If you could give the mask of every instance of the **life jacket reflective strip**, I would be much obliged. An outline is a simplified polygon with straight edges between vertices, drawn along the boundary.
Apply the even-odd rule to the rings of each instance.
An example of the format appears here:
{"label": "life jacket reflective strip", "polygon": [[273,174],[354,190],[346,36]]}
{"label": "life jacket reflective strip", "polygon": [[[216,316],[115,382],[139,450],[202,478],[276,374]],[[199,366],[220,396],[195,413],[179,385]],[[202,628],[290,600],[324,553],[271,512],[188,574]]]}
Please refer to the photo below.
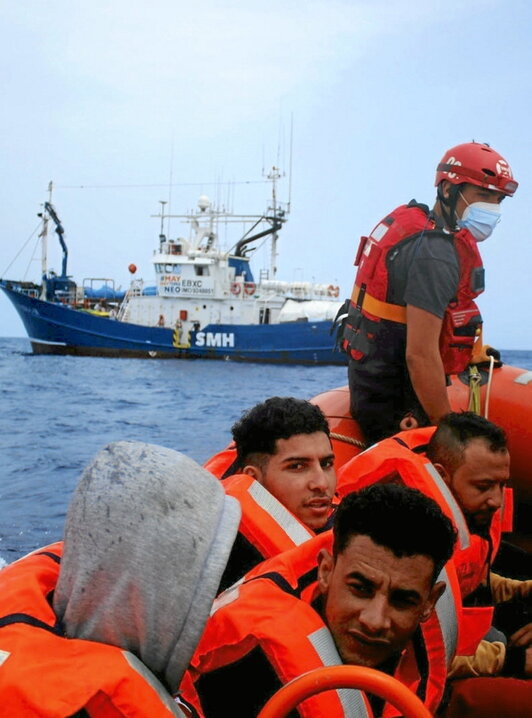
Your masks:
{"label": "life jacket reflective strip", "polygon": [[[437,230],[435,221],[419,204],[401,205],[377,225],[368,237],[362,237],[355,262],[358,267],[344,331],[344,348],[356,361],[364,357],[379,330],[379,323],[382,319],[402,324],[406,324],[406,307],[388,302],[389,277],[388,268],[388,258],[391,252],[395,252],[401,244],[417,240],[435,233],[440,237],[443,230]],[[466,368],[470,361],[477,332],[483,321],[474,299],[484,290],[482,261],[475,240],[467,230],[463,229],[448,237],[453,241],[460,267],[460,275],[456,296],[445,310],[440,337],[440,351],[446,374],[458,373]]]}
{"label": "life jacket reflective strip", "polygon": [[[331,634],[325,625],[323,625],[307,635],[308,640],[316,652],[320,661],[319,666],[328,666],[341,665],[342,662]],[[361,718],[370,718],[373,714],[369,706],[367,699],[361,691],[344,689],[342,690],[336,690],[337,698],[341,705],[342,711],[341,715],[346,717]],[[314,715],[314,713],[309,713],[309,715]]]}
{"label": "life jacket reflective strip", "polygon": [[223,484],[226,493],[238,499],[242,509],[242,513],[239,530],[251,544],[257,548],[264,558],[269,558],[300,544],[314,537],[315,533],[305,525],[256,480],[252,476],[245,474],[237,474],[224,480]]}
{"label": "life jacket reflective strip", "polygon": [[[457,651],[459,655],[472,655],[483,637],[488,631],[493,621],[493,606],[467,607],[462,605],[463,599],[475,590],[486,577],[489,546],[487,541],[476,535],[470,534],[462,510],[435,468],[426,457],[413,451],[418,447],[425,445],[434,431],[434,426],[403,432],[377,443],[352,459],[339,470],[337,490],[341,496],[377,482],[401,479],[404,484],[418,489],[435,500],[446,515],[453,521],[458,533],[458,541],[452,560],[458,578],[460,591],[456,594],[456,609],[460,618],[460,637]],[[500,542],[501,512],[497,511],[491,526],[492,543],[498,546]]]}
{"label": "life jacket reflective strip", "polygon": [[0,573],[0,689],[3,711],[9,716],[37,715],[43,718],[72,715],[84,709],[89,717],[108,718],[131,716],[151,718],[166,718],[183,715],[175,702],[151,672],[133,655],[114,646],[86,640],[65,638],[62,634],[57,619],[47,598],[54,589],[59,575],[62,546],[61,541],[29,555],[5,567]]}
{"label": "life jacket reflective strip", "polygon": [[[327,531],[301,546],[262,563],[246,575],[244,581],[228,589],[215,600],[213,607],[214,621],[209,622],[192,663],[192,671],[194,675],[210,671],[240,660],[257,645],[261,647],[283,684],[304,672],[323,665],[339,665],[341,661],[331,635],[320,616],[310,604],[316,594],[317,567],[315,558],[322,547],[332,551],[332,531]],[[442,698],[447,672],[447,651],[443,635],[449,643],[449,657],[456,638],[457,624],[455,612],[443,606],[440,615],[434,612],[427,622],[421,625],[419,636],[427,656],[428,674],[422,678],[411,643],[404,651],[394,676],[416,692],[431,711],[435,710]],[[298,709],[301,715],[315,718],[350,715],[336,691],[322,694],[302,703]],[[391,705],[385,708],[387,718],[397,714]],[[349,700],[348,704],[362,705],[358,697]],[[448,585],[457,587],[456,577],[448,580]]]}

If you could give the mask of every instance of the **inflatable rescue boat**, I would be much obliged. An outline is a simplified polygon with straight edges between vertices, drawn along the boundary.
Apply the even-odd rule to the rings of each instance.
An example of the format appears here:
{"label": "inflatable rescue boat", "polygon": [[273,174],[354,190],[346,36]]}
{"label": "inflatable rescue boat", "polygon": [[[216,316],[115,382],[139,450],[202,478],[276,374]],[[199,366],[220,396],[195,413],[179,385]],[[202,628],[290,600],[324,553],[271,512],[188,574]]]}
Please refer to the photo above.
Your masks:
{"label": "inflatable rescue boat", "polygon": [[[514,517],[516,541],[528,549],[532,549],[532,371],[503,364],[497,367],[492,364],[485,367],[473,367],[458,375],[453,375],[448,390],[451,406],[454,411],[468,410],[475,411],[502,427],[506,430],[511,458],[511,475],[516,512]],[[310,399],[320,407],[328,420],[338,468],[365,448],[363,436],[357,422],[351,417],[349,409],[349,389],[347,385],[328,390]]]}

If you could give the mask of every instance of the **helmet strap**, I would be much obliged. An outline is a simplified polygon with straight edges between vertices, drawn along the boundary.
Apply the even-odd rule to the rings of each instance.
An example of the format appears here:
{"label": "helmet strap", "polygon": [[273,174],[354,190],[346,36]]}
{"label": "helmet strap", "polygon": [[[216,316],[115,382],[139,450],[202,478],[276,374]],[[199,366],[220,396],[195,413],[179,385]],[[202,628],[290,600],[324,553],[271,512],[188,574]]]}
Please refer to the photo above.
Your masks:
{"label": "helmet strap", "polygon": [[458,185],[452,184],[450,187],[448,197],[445,198],[442,187],[442,183],[440,183],[437,188],[437,196],[440,203],[441,211],[442,216],[448,228],[454,231],[457,225],[456,207],[460,190],[461,190],[462,184]]}

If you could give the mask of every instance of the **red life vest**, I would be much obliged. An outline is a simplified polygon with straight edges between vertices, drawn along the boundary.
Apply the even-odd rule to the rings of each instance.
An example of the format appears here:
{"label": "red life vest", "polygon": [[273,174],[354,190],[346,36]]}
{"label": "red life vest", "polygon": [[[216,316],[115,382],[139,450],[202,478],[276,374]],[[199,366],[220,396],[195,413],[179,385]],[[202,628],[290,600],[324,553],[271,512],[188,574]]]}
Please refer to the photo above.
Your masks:
{"label": "red life vest", "polygon": [[[232,587],[216,598],[211,616],[191,664],[189,677],[195,682],[200,675],[237,662],[259,645],[282,684],[314,668],[342,663],[331,634],[320,616],[310,604],[316,595],[317,564],[316,557],[321,547],[332,551],[332,532],[328,531],[300,546],[262,563],[247,574],[244,582]],[[456,643],[457,622],[452,599],[442,602],[440,613],[435,611],[418,632],[417,650],[427,658],[427,674],[421,676],[416,661],[416,653],[412,643],[404,649],[394,676],[417,693],[431,711],[435,711],[442,698],[448,666],[453,657]],[[297,707],[302,718],[365,718],[372,715],[367,699],[361,692],[353,690],[326,691],[307,699]],[[446,574],[445,578],[451,590],[443,595],[458,590],[456,576]],[[388,718],[399,715],[394,707],[386,703],[383,715]],[[187,695],[186,686],[189,680],[182,684],[184,698],[194,703],[194,695]]]}
{"label": "red life vest", "polygon": [[[364,358],[378,333],[381,319],[406,324],[406,306],[390,303],[388,299],[389,282],[388,257],[404,243],[430,237],[432,233],[442,236],[442,230],[437,230],[435,222],[419,204],[401,205],[375,227],[369,237],[362,237],[355,261],[358,267],[348,315],[344,329],[344,348],[356,361]],[[456,295],[445,310],[440,337],[440,350],[446,375],[464,371],[470,361],[474,344],[482,323],[480,312],[474,300],[484,289],[482,263],[476,242],[468,230],[462,229],[450,235],[459,260],[460,276]]]}
{"label": "red life vest", "polygon": [[4,715],[13,716],[35,715],[43,718],[72,715],[84,709],[90,718],[168,718],[182,715],[176,704],[151,672],[132,654],[117,647],[92,641],[65,638],[48,598],[55,588],[59,574],[62,541],[31,554],[5,567],[0,573],[0,691]]}
{"label": "red life vest", "polygon": [[236,474],[224,480],[223,485],[227,494],[236,498],[240,503],[242,511],[239,531],[261,554],[265,558],[269,558],[313,538],[316,534],[302,522],[257,481],[252,476],[245,474]]}
{"label": "red life vest", "polygon": [[[486,540],[469,532],[464,515],[449,489],[430,461],[423,455],[413,450],[427,444],[436,427],[428,427],[403,432],[381,441],[354,457],[339,469],[337,491],[341,496],[377,482],[395,481],[400,480],[406,485],[418,489],[435,500],[443,511],[452,521],[458,533],[458,540],[452,559],[460,585],[460,598],[457,607],[461,622],[460,641],[458,648],[458,655],[473,655],[480,641],[490,628],[493,617],[493,607],[462,607],[462,600],[478,587],[487,575],[489,546]],[[501,539],[501,511],[496,511],[490,530],[495,555]]]}

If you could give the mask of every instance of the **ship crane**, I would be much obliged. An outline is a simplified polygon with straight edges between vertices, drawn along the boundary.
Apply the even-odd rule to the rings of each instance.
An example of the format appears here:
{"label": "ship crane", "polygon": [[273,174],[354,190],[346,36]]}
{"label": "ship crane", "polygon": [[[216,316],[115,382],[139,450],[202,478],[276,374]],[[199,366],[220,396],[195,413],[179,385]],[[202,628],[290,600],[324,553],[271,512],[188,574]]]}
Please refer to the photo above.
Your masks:
{"label": "ship crane", "polygon": [[63,252],[61,276],[62,279],[67,279],[67,270],[68,250],[63,237],[64,233],[64,229],[54,207],[50,202],[46,201],[44,205],[45,210],[53,221],[56,226],[55,230],[58,236]]}

